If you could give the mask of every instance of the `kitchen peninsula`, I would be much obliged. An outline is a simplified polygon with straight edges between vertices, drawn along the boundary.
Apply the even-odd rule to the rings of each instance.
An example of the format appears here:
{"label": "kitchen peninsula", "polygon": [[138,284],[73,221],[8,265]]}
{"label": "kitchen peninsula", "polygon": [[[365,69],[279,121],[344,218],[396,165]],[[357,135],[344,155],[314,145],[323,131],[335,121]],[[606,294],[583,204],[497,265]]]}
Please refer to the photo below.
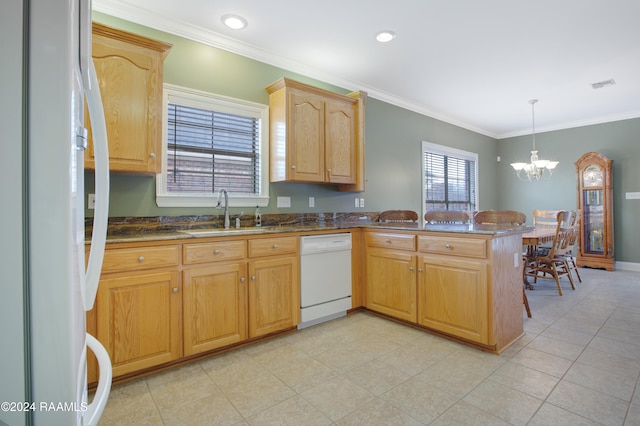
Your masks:
{"label": "kitchen peninsula", "polygon": [[88,315],[88,329],[102,341],[111,356],[116,381],[190,361],[279,334],[294,331],[300,317],[299,237],[303,235],[342,232],[352,233],[352,310],[364,309],[388,318],[480,349],[498,354],[523,335],[521,263],[521,234],[529,228],[479,225],[424,225],[420,223],[378,223],[376,214],[330,214],[309,215],[263,215],[263,227],[221,228],[218,217],[144,218],[112,219],[96,308]]}

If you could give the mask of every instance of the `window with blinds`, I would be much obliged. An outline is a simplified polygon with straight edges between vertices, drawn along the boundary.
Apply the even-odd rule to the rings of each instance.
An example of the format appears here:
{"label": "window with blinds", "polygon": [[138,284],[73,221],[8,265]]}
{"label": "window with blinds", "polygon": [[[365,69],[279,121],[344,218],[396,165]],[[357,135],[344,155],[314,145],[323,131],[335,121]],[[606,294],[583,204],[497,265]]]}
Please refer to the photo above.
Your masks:
{"label": "window with blinds", "polygon": [[230,205],[253,207],[257,205],[265,206],[268,202],[268,127],[268,106],[166,84],[164,90],[164,142],[162,174],[156,180],[156,201],[160,207],[195,206],[210,206],[221,189],[226,189],[230,197]]}
{"label": "window with blinds", "polygon": [[259,126],[259,119],[171,103],[168,105],[167,140],[167,192],[216,192],[223,188],[230,192],[256,194],[259,190],[259,143],[260,139]]}
{"label": "window with blinds", "polygon": [[425,211],[440,210],[471,211],[477,210],[477,154],[429,143],[423,142],[422,154],[423,158],[423,204]]}

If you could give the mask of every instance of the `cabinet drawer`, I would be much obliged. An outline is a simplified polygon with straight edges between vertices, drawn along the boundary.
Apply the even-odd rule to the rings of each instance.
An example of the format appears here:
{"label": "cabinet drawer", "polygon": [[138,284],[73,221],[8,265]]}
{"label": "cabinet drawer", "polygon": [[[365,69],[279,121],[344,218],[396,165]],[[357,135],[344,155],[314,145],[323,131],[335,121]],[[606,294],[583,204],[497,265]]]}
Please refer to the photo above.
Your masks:
{"label": "cabinet drawer", "polygon": [[464,257],[487,258],[486,241],[482,239],[471,239],[452,237],[421,236],[418,243],[420,252],[451,255]]}
{"label": "cabinet drawer", "polygon": [[197,264],[231,260],[243,259],[245,256],[245,240],[239,240],[237,241],[227,241],[187,244],[184,245],[183,252],[183,264]]}
{"label": "cabinet drawer", "polygon": [[249,257],[260,257],[285,254],[297,254],[298,248],[298,237],[279,237],[275,238],[253,239],[248,242],[248,247]]}
{"label": "cabinet drawer", "polygon": [[374,247],[382,247],[403,250],[416,251],[415,240],[415,236],[413,235],[382,233],[366,233],[366,240],[367,246]]}
{"label": "cabinet drawer", "polygon": [[177,245],[159,246],[146,247],[128,248],[105,250],[102,272],[105,273],[109,272],[145,269],[174,266],[179,264],[180,247]]}

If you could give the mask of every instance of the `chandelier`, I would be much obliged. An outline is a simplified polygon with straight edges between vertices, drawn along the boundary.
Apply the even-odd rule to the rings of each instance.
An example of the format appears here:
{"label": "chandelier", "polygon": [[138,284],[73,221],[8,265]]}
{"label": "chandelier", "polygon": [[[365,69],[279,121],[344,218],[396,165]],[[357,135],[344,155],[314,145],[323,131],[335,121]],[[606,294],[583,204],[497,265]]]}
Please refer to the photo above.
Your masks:
{"label": "chandelier", "polygon": [[539,101],[536,99],[532,99],[528,101],[531,105],[532,111],[532,126],[533,130],[532,134],[533,140],[533,149],[531,152],[530,163],[511,163],[511,165],[520,180],[529,181],[549,179],[558,163],[558,161],[540,160],[538,156],[538,152],[535,145],[535,123],[534,104]]}

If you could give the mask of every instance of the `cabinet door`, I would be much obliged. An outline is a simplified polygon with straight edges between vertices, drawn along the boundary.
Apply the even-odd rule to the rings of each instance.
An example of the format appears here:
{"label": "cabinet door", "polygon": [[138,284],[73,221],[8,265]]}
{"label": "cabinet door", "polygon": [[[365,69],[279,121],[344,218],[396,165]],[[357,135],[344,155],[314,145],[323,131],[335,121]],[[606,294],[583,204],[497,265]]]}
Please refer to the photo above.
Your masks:
{"label": "cabinet door", "polygon": [[351,184],[355,183],[356,159],[356,155],[355,138],[356,132],[355,108],[353,103],[345,103],[332,100],[326,102],[325,107],[325,157],[327,172],[327,181],[333,183],[344,183]]}
{"label": "cabinet door", "polygon": [[[162,63],[161,56],[158,52],[125,42],[94,34],[93,43],[93,57],[103,102],[109,145],[110,170],[149,173],[159,172],[161,145],[162,103]],[[94,153],[91,133],[89,133],[89,145],[85,155],[85,168],[94,168]]]}
{"label": "cabinet door", "polygon": [[298,257],[281,257],[251,261],[249,265],[249,337],[255,337],[296,326],[299,322],[300,311],[299,274]]}
{"label": "cabinet door", "polygon": [[152,273],[137,273],[133,275],[101,279],[99,286],[97,313],[97,337],[103,344],[107,350],[111,359],[114,377],[171,361],[180,358],[180,329],[181,297],[177,270]]}
{"label": "cabinet door", "polygon": [[184,354],[186,356],[226,346],[247,339],[247,296],[246,263],[231,263],[199,268],[183,270],[183,324]]}
{"label": "cabinet door", "polygon": [[418,323],[427,327],[473,341],[489,345],[489,331],[487,281],[487,265],[482,262],[468,260],[448,259],[443,257],[429,256],[421,256],[422,271],[418,283]]}
{"label": "cabinet door", "polygon": [[325,127],[324,116],[324,101],[321,97],[300,93],[293,89],[289,95],[289,116],[287,121],[289,125],[288,150],[288,167],[290,168],[292,180],[311,182],[325,182],[325,159],[324,142],[325,136],[324,131]]}
{"label": "cabinet door", "polygon": [[378,312],[409,321],[416,322],[416,255],[397,251],[381,249],[368,249],[366,258],[367,302],[367,308]]}

